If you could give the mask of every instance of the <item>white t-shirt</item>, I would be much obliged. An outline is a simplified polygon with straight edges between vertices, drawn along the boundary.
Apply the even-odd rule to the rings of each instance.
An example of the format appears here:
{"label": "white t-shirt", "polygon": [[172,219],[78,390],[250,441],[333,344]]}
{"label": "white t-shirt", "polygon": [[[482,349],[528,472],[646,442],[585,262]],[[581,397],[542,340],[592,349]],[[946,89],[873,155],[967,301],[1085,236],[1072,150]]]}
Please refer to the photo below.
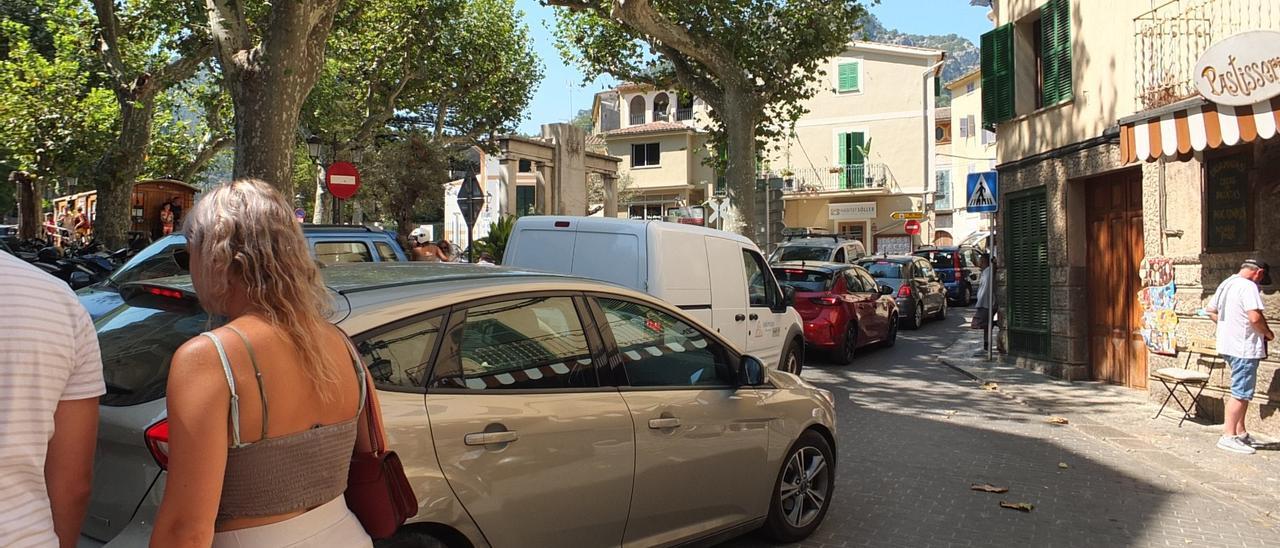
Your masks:
{"label": "white t-shirt", "polygon": [[67,285],[8,253],[0,252],[0,479],[0,547],[57,546],[44,475],[44,464],[49,442],[54,432],[54,413],[59,401],[95,398],[105,392],[97,335],[87,313]]}
{"label": "white t-shirt", "polygon": [[1262,335],[1253,328],[1249,319],[1248,312],[1252,310],[1264,311],[1264,306],[1258,286],[1254,282],[1234,274],[1220,284],[1207,309],[1211,311],[1216,310],[1219,318],[1217,325],[1216,337],[1217,351],[1221,354],[1238,358],[1266,358],[1265,340]]}
{"label": "white t-shirt", "polygon": [[981,272],[978,292],[976,298],[977,302],[975,307],[982,308],[992,308],[992,301],[991,303],[993,280],[993,268],[989,266]]}

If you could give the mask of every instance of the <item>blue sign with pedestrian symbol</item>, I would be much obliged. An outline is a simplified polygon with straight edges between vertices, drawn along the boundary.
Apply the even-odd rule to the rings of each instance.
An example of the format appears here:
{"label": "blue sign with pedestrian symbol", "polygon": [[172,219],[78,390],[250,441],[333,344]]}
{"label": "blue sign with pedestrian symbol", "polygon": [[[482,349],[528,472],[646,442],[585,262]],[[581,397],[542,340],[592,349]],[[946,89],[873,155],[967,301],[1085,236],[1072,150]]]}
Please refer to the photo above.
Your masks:
{"label": "blue sign with pedestrian symbol", "polygon": [[989,213],[998,211],[998,173],[994,170],[984,172],[972,173],[967,176],[966,211],[973,213]]}

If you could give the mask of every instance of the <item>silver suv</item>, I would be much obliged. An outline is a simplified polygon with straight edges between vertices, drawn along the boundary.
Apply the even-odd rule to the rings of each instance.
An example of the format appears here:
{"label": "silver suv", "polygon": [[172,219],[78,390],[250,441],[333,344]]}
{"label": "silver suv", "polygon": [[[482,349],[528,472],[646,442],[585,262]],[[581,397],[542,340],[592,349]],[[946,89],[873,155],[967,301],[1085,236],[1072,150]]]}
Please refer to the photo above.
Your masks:
{"label": "silver suv", "polygon": [[[322,271],[337,306],[331,321],[351,336],[375,380],[391,448],[399,453],[419,502],[419,511],[387,545],[399,546],[651,546],[706,541],[760,528],[781,541],[798,541],[816,530],[829,508],[836,474],[834,399],[793,374],[768,368],[678,309],[637,291],[579,278],[466,265],[414,263],[330,266]],[[125,304],[97,322],[109,392],[103,397],[93,492],[82,545],[145,546],[164,487],[168,442],[164,395],[171,355],[185,340],[208,328],[187,277],[171,277],[125,287]]]}
{"label": "silver suv", "polygon": [[829,234],[827,235],[809,235],[789,237],[774,250],[769,259],[770,264],[805,261],[810,262],[822,262],[851,263],[867,255],[865,247],[861,241],[846,238],[839,235]]}

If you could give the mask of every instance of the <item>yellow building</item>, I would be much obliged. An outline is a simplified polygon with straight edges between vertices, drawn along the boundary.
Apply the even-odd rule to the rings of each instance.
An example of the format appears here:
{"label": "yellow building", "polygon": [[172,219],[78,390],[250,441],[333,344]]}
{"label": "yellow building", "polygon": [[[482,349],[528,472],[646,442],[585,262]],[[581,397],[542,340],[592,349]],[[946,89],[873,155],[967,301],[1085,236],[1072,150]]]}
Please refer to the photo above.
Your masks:
{"label": "yellow building", "polygon": [[[941,245],[949,239],[959,244],[967,236],[990,229],[990,214],[966,212],[966,181],[970,173],[989,171],[995,169],[995,133],[982,127],[981,83],[980,70],[974,70],[945,85],[951,96],[951,105],[938,120],[939,129],[945,128],[946,143],[938,140],[935,208],[935,243]],[[942,135],[935,131],[935,139],[942,139]]]}
{"label": "yellow building", "polygon": [[793,134],[765,158],[764,171],[786,180],[784,220],[789,227],[820,227],[863,241],[869,251],[908,252],[919,244],[932,242],[933,222],[927,218],[919,236],[907,236],[903,222],[890,217],[895,211],[925,211],[934,190],[934,83],[943,55],[942,51],[866,42],[852,42],[843,53],[826,62],[827,76],[817,94],[805,104],[808,111],[796,124]]}
{"label": "yellow building", "polygon": [[[1280,55],[1280,13],[1274,0],[1176,0],[1164,2],[1096,2],[1092,0],[1000,0],[991,2],[996,28],[982,37],[982,91],[984,120],[996,127],[1000,201],[998,236],[1001,315],[1006,318],[1007,347],[1017,363],[1071,379],[1094,379],[1166,395],[1155,374],[1161,367],[1183,367],[1191,340],[1213,337],[1215,324],[1195,314],[1247,257],[1280,263],[1280,132],[1280,79],[1256,81],[1243,98],[1206,80],[1234,66],[1261,66]],[[1251,431],[1280,434],[1280,357],[1274,347],[1259,369],[1257,390],[1250,411]],[[1218,368],[1196,406],[1205,418],[1220,416],[1229,378]],[[1274,285],[1262,287],[1268,318],[1274,328],[1280,298]]]}

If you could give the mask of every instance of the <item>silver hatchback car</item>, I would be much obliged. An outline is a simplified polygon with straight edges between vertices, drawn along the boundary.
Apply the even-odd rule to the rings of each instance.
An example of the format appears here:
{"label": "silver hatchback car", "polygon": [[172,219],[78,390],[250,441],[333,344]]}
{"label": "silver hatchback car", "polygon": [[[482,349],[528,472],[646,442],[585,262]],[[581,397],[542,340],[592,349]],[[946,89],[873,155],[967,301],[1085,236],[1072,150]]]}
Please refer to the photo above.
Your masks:
{"label": "silver hatchback car", "polygon": [[[778,540],[799,541],[818,527],[829,507],[836,473],[834,402],[831,395],[788,373],[771,370],[676,309],[642,293],[591,280],[489,267],[420,263],[382,263],[325,268],[322,272],[336,300],[332,321],[352,337],[377,384],[390,447],[400,455],[419,502],[419,512],[384,546],[650,546],[714,540],[761,528]],[[81,545],[145,546],[165,481],[166,444],[165,389],[171,355],[184,341],[209,327],[184,276],[128,287],[123,305],[98,321],[108,392],[103,398],[93,494]]]}

